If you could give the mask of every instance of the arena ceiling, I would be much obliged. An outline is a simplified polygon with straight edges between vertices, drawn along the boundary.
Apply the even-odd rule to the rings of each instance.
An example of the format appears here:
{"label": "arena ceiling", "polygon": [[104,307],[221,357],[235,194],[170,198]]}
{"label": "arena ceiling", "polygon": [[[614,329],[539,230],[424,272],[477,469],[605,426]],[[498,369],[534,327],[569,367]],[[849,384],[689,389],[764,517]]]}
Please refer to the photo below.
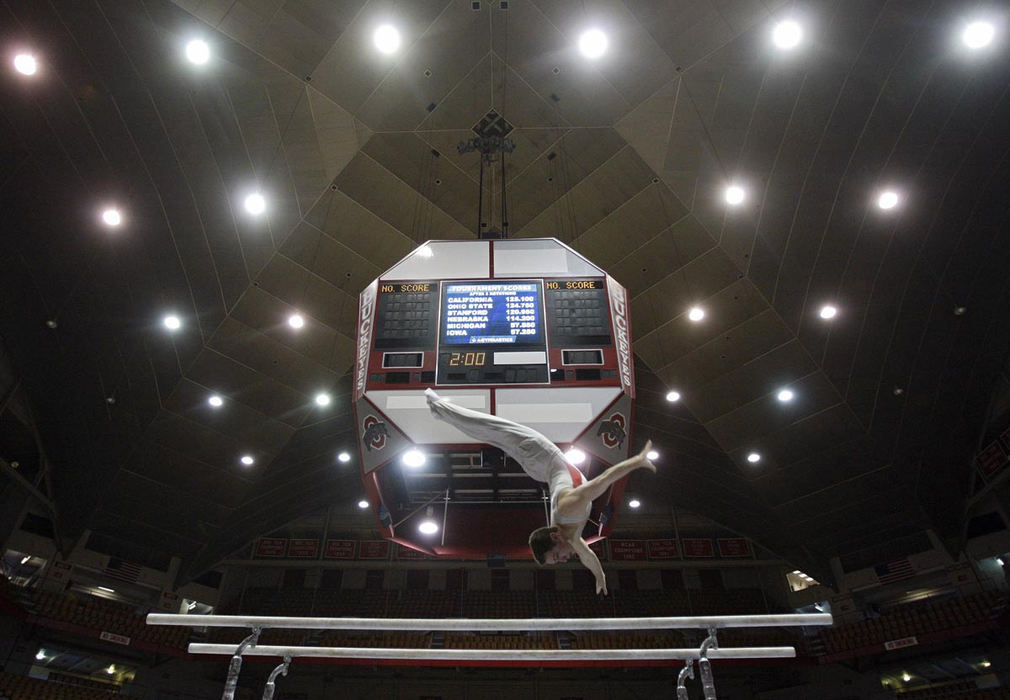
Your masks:
{"label": "arena ceiling", "polygon": [[[357,294],[369,282],[426,238],[476,238],[479,161],[455,147],[492,108],[511,122],[516,148],[505,169],[510,237],[557,237],[613,273],[631,294],[638,391],[636,442],[652,437],[664,454],[658,476],[633,477],[653,508],[690,510],[748,536],[807,571],[827,577],[827,559],[932,529],[946,542],[958,541],[990,389],[1008,350],[1010,82],[1005,15],[986,15],[997,26],[993,44],[973,52],[958,39],[965,23],[984,13],[977,2],[902,0],[690,0],[572,1],[100,0],[5,0],[0,6],[4,67],[0,88],[1,332],[51,470],[46,489],[65,543],[89,529],[134,548],[182,556],[181,580],[200,573],[254,537],[326,505],[353,507],[361,492],[357,470],[334,459],[355,442],[349,396]],[[576,40],[591,25],[608,33],[609,50],[593,62],[580,56]],[[371,35],[381,21],[398,25],[403,46],[391,56],[376,52]],[[791,51],[776,48],[771,29],[784,19],[796,20],[804,37]],[[187,40],[205,38],[212,58],[197,68],[182,57]],[[29,78],[9,68],[17,50],[35,51],[40,69]],[[243,211],[243,198],[259,186],[269,208],[257,219]],[[122,225],[106,228],[98,216],[105,205],[120,208]],[[743,188],[744,202],[728,206],[723,193],[730,183]],[[897,207],[880,209],[876,197],[888,187],[898,195]],[[307,318],[295,333],[284,320],[295,309]],[[170,311],[183,323],[175,334],[160,325]],[[686,319],[693,304],[708,312],[700,324]],[[312,401],[321,389],[334,399],[324,410]],[[213,391],[225,398],[224,411],[206,405]],[[824,303],[838,308],[833,320],[819,318]],[[775,399],[782,386],[795,392],[789,404]],[[5,444],[22,444],[9,420]]]}

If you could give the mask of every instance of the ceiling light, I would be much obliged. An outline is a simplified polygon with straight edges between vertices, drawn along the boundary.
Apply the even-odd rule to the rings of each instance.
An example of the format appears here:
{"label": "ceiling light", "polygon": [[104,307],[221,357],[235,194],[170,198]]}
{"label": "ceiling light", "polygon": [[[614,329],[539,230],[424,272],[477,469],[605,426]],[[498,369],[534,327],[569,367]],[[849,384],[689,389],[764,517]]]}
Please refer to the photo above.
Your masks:
{"label": "ceiling light", "polygon": [[429,535],[433,534],[437,532],[439,528],[437,524],[432,520],[426,520],[421,522],[418,528],[422,534]]}
{"label": "ceiling light", "polygon": [[254,464],[255,460],[251,455],[244,455],[239,459],[243,465],[250,466]]}
{"label": "ceiling light", "polygon": [[646,455],[647,459],[651,461],[659,459],[659,455],[658,451],[654,450],[650,450]]}
{"label": "ceiling light", "polygon": [[754,464],[758,463],[761,459],[761,455],[759,453],[753,452],[747,455],[747,460],[749,463]]}
{"label": "ceiling light", "polygon": [[779,401],[784,403],[789,402],[794,398],[794,394],[791,390],[787,389],[781,389],[777,394],[777,398]]}
{"label": "ceiling light", "polygon": [[641,502],[637,499],[631,499],[628,503],[629,507],[633,509],[637,509],[641,506]]}
{"label": "ceiling light", "polygon": [[255,215],[260,215],[266,210],[266,201],[263,195],[259,191],[248,195],[244,201],[244,206],[248,213]]}
{"label": "ceiling light", "polygon": [[221,396],[217,395],[211,395],[208,399],[208,404],[213,407],[217,408],[223,406],[223,400]]}
{"label": "ceiling light", "polygon": [[896,192],[889,190],[881,193],[878,198],[877,205],[881,210],[889,210],[894,208],[899,202],[899,197]]}
{"label": "ceiling light", "polygon": [[37,72],[37,62],[34,56],[26,53],[22,53],[15,56],[13,63],[14,67],[18,72],[28,76],[33,75]]}
{"label": "ceiling light", "polygon": [[689,310],[688,316],[689,320],[694,322],[698,322],[702,320],[705,316],[705,312],[702,308],[698,307],[694,307]]}
{"label": "ceiling light", "polygon": [[23,565],[29,561],[31,557],[30,555],[25,555],[27,556],[22,557],[19,564]]}
{"label": "ceiling light", "polygon": [[737,185],[732,185],[727,187],[724,193],[724,197],[726,202],[731,205],[738,205],[742,203],[746,197],[746,193],[744,189]]}
{"label": "ceiling light", "polygon": [[115,593],[114,589],[108,588],[110,587],[101,586],[97,586],[98,589],[109,593]]}
{"label": "ceiling light", "polygon": [[911,676],[906,672],[903,672],[902,676],[902,680],[905,682],[909,682],[911,680]]}
{"label": "ceiling light", "polygon": [[415,449],[411,449],[403,454],[402,461],[405,466],[413,468],[419,467],[425,464],[426,460],[426,456],[419,450]]}
{"label": "ceiling light", "polygon": [[359,500],[358,504],[359,509],[367,509],[370,505],[368,501],[364,499],[360,500]]}
{"label": "ceiling light", "polygon": [[175,331],[181,328],[181,321],[178,316],[174,315],[168,315],[163,318],[163,323],[166,328],[171,331]]}
{"label": "ceiling light", "polygon": [[331,403],[331,399],[329,395],[325,393],[320,393],[315,396],[315,402],[318,406],[323,407],[327,406]]}
{"label": "ceiling light", "polygon": [[115,668],[113,664],[109,664],[111,665],[106,669],[106,673],[110,675],[114,674],[115,672]]}
{"label": "ceiling light", "polygon": [[983,48],[991,43],[995,34],[995,28],[992,23],[984,21],[974,21],[967,24],[962,33],[962,41],[969,49],[979,49]]}
{"label": "ceiling light", "polygon": [[205,41],[198,39],[193,39],[186,44],[185,51],[186,58],[192,63],[196,65],[202,65],[207,63],[210,57],[210,47]]}
{"label": "ceiling light", "polygon": [[786,20],[777,24],[773,29],[772,38],[775,45],[780,48],[788,50],[797,47],[802,40],[803,36],[803,30],[798,23],[792,20]]}
{"label": "ceiling light", "polygon": [[961,316],[965,314],[967,310],[968,309],[964,306],[957,306],[956,308],[955,306],[953,313],[957,316]]}
{"label": "ceiling light", "polygon": [[288,318],[288,325],[294,329],[299,329],[303,327],[305,323],[303,316],[297,313],[293,313]]}
{"label": "ceiling light", "polygon": [[37,652],[35,656],[36,660],[42,660],[46,659],[45,650],[40,648]]}
{"label": "ceiling light", "polygon": [[680,401],[681,395],[678,391],[672,390],[667,393],[665,398],[669,402],[675,402]]}
{"label": "ceiling light", "polygon": [[102,212],[101,218],[105,224],[111,227],[118,227],[122,222],[122,216],[118,209],[114,208],[108,208]]}
{"label": "ceiling light", "polygon": [[819,314],[820,318],[827,320],[834,318],[837,314],[837,308],[831,305],[825,305],[820,308]]}
{"label": "ceiling light", "polygon": [[591,29],[583,33],[579,39],[579,49],[584,57],[595,60],[600,57],[605,53],[608,46],[608,40],[605,34],[598,29]]}
{"label": "ceiling light", "polygon": [[390,25],[382,25],[376,29],[373,38],[375,45],[379,51],[385,54],[391,54],[397,51],[401,42],[400,34],[396,28]]}
{"label": "ceiling light", "polygon": [[50,329],[56,329],[58,326],[58,321],[55,319],[50,319],[46,321],[46,326]]}
{"label": "ceiling light", "polygon": [[984,668],[988,668],[991,667],[991,662],[987,660],[983,660],[980,665]]}
{"label": "ceiling light", "polygon": [[347,451],[343,451],[338,454],[337,458],[339,462],[343,463],[347,463],[351,460],[351,456]]}
{"label": "ceiling light", "polygon": [[574,465],[582,464],[586,459],[586,455],[582,450],[573,447],[564,453],[565,458]]}

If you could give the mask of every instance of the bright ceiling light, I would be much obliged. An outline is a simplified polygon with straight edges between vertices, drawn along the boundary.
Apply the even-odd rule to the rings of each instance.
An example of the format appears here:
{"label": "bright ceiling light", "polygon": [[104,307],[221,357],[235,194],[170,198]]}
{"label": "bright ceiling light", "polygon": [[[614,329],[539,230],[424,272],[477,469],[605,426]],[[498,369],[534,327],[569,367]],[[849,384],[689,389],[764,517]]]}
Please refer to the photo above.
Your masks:
{"label": "bright ceiling light", "polygon": [[102,586],[97,586],[97,588],[103,591],[110,593],[115,593],[114,589],[108,587]]}
{"label": "bright ceiling light", "polygon": [[837,314],[837,308],[831,305],[823,305],[819,311],[819,317],[826,320],[833,319]]}
{"label": "bright ceiling light", "polygon": [[375,30],[373,38],[376,48],[381,52],[385,54],[391,54],[397,51],[400,46],[401,40],[399,32],[396,28],[390,25],[382,25]]}
{"label": "bright ceiling light", "polygon": [[115,673],[115,668],[113,664],[109,664],[111,665],[105,669],[107,674],[111,675]]}
{"label": "bright ceiling light", "polygon": [[174,315],[168,315],[163,318],[163,324],[167,329],[171,331],[175,331],[181,328],[181,321],[178,316]]}
{"label": "bright ceiling light", "polygon": [[122,216],[119,210],[115,208],[107,208],[102,213],[101,218],[105,224],[111,227],[118,227],[122,222]]}
{"label": "bright ceiling light", "polygon": [[432,520],[426,520],[419,524],[418,529],[422,534],[429,535],[436,533],[439,529],[438,525]]}
{"label": "bright ceiling light", "polygon": [[31,555],[25,555],[25,556],[21,558],[20,563],[22,565],[26,563],[31,559]]}
{"label": "bright ceiling light", "polygon": [[903,672],[902,676],[902,680],[905,682],[909,682],[911,680],[911,676],[907,672]]}
{"label": "bright ceiling light", "polygon": [[415,468],[425,465],[426,457],[420,450],[415,449],[411,449],[403,454],[402,459],[403,464],[408,467]]}
{"label": "bright ceiling light", "polygon": [[584,32],[579,39],[579,49],[583,56],[589,59],[594,60],[601,57],[606,51],[608,46],[608,40],[606,35],[598,29],[592,29]]}
{"label": "bright ceiling light", "polygon": [[359,500],[358,504],[359,509],[367,509],[370,505],[368,501],[364,499],[360,500]]}
{"label": "bright ceiling light", "polygon": [[725,201],[729,204],[735,206],[740,204],[746,199],[746,193],[744,189],[737,185],[731,185],[726,188],[724,195]]}
{"label": "bright ceiling light", "polygon": [[650,450],[646,455],[646,456],[650,461],[657,460],[660,456],[657,450]]}
{"label": "bright ceiling light", "polygon": [[784,403],[789,402],[794,398],[794,394],[791,390],[787,389],[781,389],[777,394],[777,398],[779,401]]}
{"label": "bright ceiling light", "polygon": [[343,451],[338,454],[337,459],[342,463],[346,463],[351,460],[351,456],[347,451]]}
{"label": "bright ceiling light", "polygon": [[692,322],[698,322],[705,318],[705,312],[702,308],[698,307],[693,307],[689,310],[688,317]]}
{"label": "bright ceiling light", "polygon": [[21,74],[29,76],[34,75],[37,71],[37,61],[33,55],[24,53],[15,56],[13,63],[16,70]]}
{"label": "bright ceiling light", "polygon": [[34,657],[38,660],[43,660],[46,658],[45,651],[44,649],[39,649]]}
{"label": "bright ceiling light", "polygon": [[323,407],[328,406],[331,402],[331,398],[328,394],[324,393],[320,393],[315,396],[315,402],[318,406]]}
{"label": "bright ceiling light", "polygon": [[266,210],[266,201],[263,195],[259,191],[248,195],[244,201],[244,206],[248,213],[255,215],[260,215]]}
{"label": "bright ceiling light", "polygon": [[665,397],[668,402],[676,402],[680,400],[681,396],[680,392],[674,391],[669,391]]}
{"label": "bright ceiling light", "polygon": [[217,408],[223,406],[223,398],[218,395],[211,395],[208,399],[208,404],[213,407]]}
{"label": "bright ceiling light", "polygon": [[761,459],[761,455],[759,453],[753,452],[747,455],[747,460],[749,463],[754,464],[758,463]]}
{"label": "bright ceiling light", "polygon": [[243,455],[240,459],[241,463],[246,466],[250,466],[254,464],[255,460],[251,455]]}
{"label": "bright ceiling light", "polygon": [[565,458],[574,465],[582,464],[586,459],[586,454],[581,450],[577,448],[572,448],[564,453]]}
{"label": "bright ceiling light", "polygon": [[992,42],[995,35],[995,28],[992,23],[985,21],[974,21],[967,24],[962,33],[962,42],[969,48],[975,50],[983,48],[987,46]]}
{"label": "bright ceiling light", "polygon": [[774,28],[772,35],[773,42],[778,48],[788,50],[792,49],[799,45],[803,37],[803,32],[801,26],[796,22],[792,20],[786,20],[778,23]]}
{"label": "bright ceiling light", "polygon": [[899,197],[896,192],[889,190],[881,193],[878,198],[877,203],[878,207],[883,210],[889,210],[894,208],[899,202]]}
{"label": "bright ceiling light", "polygon": [[641,502],[637,499],[631,499],[628,503],[629,507],[633,509],[637,509],[641,506]]}
{"label": "bright ceiling light", "polygon": [[196,65],[203,65],[207,63],[210,57],[210,47],[205,41],[198,39],[193,39],[186,44],[185,51],[186,58],[192,63]]}
{"label": "bright ceiling light", "polygon": [[294,329],[299,329],[303,327],[305,323],[304,317],[298,313],[294,313],[289,316],[287,321],[289,326]]}

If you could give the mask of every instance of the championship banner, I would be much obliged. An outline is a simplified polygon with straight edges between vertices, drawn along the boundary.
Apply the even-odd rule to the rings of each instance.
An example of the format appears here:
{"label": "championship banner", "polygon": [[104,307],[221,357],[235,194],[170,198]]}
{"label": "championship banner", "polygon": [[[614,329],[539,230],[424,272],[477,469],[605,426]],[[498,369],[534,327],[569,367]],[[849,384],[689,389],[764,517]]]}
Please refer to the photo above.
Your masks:
{"label": "championship banner", "polygon": [[385,540],[367,540],[359,542],[358,558],[362,560],[382,560],[389,559],[390,551],[389,541]]}
{"label": "championship banner", "polygon": [[663,560],[676,559],[680,558],[679,547],[678,542],[674,539],[659,539],[647,541],[647,546],[648,558],[651,560]]}
{"label": "championship banner", "polygon": [[51,580],[60,581],[69,581],[71,575],[73,570],[73,564],[61,561],[53,561],[52,564],[46,573],[46,578]]}
{"label": "championship banner", "polygon": [[277,558],[284,558],[287,547],[287,538],[259,538],[254,549],[254,557]]}
{"label": "championship banner", "polygon": [[329,539],[326,543],[324,554],[324,558],[329,559],[351,560],[355,558],[356,542],[352,540],[345,540]]}
{"label": "championship banner", "polygon": [[717,544],[720,557],[729,558],[748,558],[752,556],[749,541],[745,538],[717,538]]}
{"label": "championship banner", "polygon": [[977,454],[975,461],[977,466],[983,477],[990,478],[1002,470],[1007,465],[1007,456],[1001,445],[998,441],[994,441]]}
{"label": "championship banner", "polygon": [[313,559],[318,558],[319,550],[319,541],[315,539],[291,539],[288,545],[287,558],[302,558]]}
{"label": "championship banner", "polygon": [[611,557],[613,561],[643,561],[647,559],[646,548],[646,542],[643,540],[610,540]]}
{"label": "championship banner", "polygon": [[125,646],[129,646],[131,642],[131,638],[127,636],[122,635],[105,631],[101,631],[100,634],[100,639],[117,644]]}
{"label": "championship banner", "polygon": [[682,542],[684,557],[689,558],[714,558],[714,548],[712,540],[707,538],[682,538]]}

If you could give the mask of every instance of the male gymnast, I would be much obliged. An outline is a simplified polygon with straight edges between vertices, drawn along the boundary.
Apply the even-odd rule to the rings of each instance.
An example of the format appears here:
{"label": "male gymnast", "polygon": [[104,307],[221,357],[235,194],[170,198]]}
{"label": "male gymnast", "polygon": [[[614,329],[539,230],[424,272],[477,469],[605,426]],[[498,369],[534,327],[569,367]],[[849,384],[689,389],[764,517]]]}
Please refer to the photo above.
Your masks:
{"label": "male gymnast", "polygon": [[655,473],[656,468],[646,456],[651,447],[650,440],[639,454],[611,467],[588,482],[578,469],[569,463],[556,445],[537,431],[504,418],[467,409],[453,404],[428,387],[425,392],[428,405],[435,417],[452,425],[472,438],[499,448],[519,463],[527,474],[536,480],[547,483],[550,491],[550,525],[533,531],[528,541],[535,560],[541,565],[565,562],[574,554],[595,576],[597,594],[607,594],[605,575],[598,558],[580,535],[591,511],[592,501],[601,495],[614,483],[641,466]]}

